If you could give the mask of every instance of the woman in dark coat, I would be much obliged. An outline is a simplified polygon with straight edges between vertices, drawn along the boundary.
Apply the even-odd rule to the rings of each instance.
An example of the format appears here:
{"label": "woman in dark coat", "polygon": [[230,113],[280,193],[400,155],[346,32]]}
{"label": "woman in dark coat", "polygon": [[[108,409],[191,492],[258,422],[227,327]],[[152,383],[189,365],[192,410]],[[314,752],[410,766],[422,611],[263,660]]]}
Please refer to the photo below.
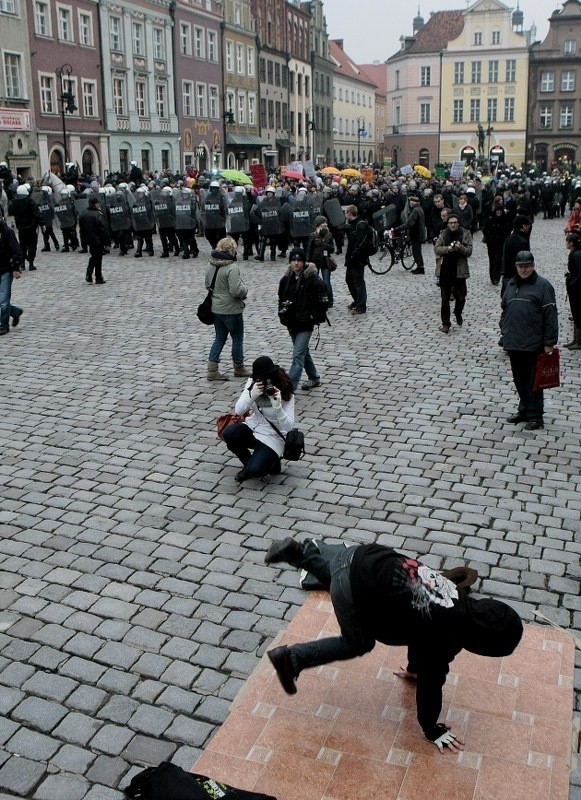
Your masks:
{"label": "woman in dark coat", "polygon": [[333,237],[330,231],[327,219],[322,216],[315,218],[315,230],[310,236],[307,244],[306,255],[306,261],[314,263],[327,288],[328,304],[328,308],[333,307],[333,291],[331,283],[331,272],[328,265],[328,259],[334,252],[334,242]]}
{"label": "woman in dark coat", "polygon": [[490,280],[493,285],[498,285],[500,281],[502,269],[502,259],[504,242],[510,234],[511,230],[511,221],[509,216],[505,211],[502,197],[498,196],[493,199],[492,212],[486,220],[483,226],[483,238],[487,245],[489,264],[489,272]]}
{"label": "woman in dark coat", "polygon": [[566,245],[569,251],[568,262],[568,271],[566,274],[566,287],[574,325],[574,335],[572,341],[564,345],[566,347],[572,350],[581,350],[581,235],[574,233],[569,233],[566,237]]}

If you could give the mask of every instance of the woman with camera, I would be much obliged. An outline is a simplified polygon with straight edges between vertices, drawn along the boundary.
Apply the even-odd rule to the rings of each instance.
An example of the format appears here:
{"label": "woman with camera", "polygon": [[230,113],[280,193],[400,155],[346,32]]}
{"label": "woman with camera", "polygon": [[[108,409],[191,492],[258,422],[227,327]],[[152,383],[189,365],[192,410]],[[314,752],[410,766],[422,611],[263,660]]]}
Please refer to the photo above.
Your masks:
{"label": "woman with camera", "polygon": [[243,469],[236,474],[235,480],[240,483],[251,478],[260,478],[267,475],[280,474],[285,435],[294,427],[294,395],[292,383],[287,373],[266,356],[261,356],[252,364],[252,374],[235,406],[235,414],[245,415],[245,421],[225,427],[223,438],[229,450],[235,454],[243,464]]}

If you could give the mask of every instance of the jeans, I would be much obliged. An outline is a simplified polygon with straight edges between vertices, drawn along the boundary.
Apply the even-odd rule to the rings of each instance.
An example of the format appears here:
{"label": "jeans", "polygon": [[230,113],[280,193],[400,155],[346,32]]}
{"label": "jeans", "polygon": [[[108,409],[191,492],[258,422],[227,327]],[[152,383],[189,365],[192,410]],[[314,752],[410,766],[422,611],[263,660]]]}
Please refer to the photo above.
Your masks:
{"label": "jeans", "polygon": [[366,310],[367,298],[366,286],[364,277],[366,264],[361,266],[349,266],[346,270],[346,283],[356,307]]}
{"label": "jeans", "polygon": [[514,383],[520,399],[518,410],[520,414],[528,420],[543,420],[544,404],[544,398],[543,391],[533,392],[536,365],[538,353],[525,351],[511,351],[509,353]]}
{"label": "jeans", "polygon": [[297,388],[304,368],[309,379],[318,380],[319,376],[309,350],[309,345],[312,334],[312,331],[305,331],[297,332],[289,331],[293,344],[293,354],[291,366],[288,373],[295,390]]}
{"label": "jeans", "polygon": [[209,357],[209,361],[215,363],[219,363],[221,353],[224,347],[229,333],[232,339],[232,359],[234,364],[244,364],[243,343],[244,328],[243,321],[243,313],[238,314],[214,314],[215,339],[211,347]]}
{"label": "jeans", "polygon": [[307,546],[304,550],[304,556],[296,565],[315,575],[323,585],[329,586],[334,610],[341,629],[341,635],[337,637],[330,637],[306,643],[291,645],[290,650],[290,657],[297,676],[303,669],[341,660],[345,660],[360,656],[372,650],[375,645],[375,639],[362,631],[360,621],[354,608],[350,582],[350,567],[357,546],[348,548],[334,557],[330,563],[311,547]]}
{"label": "jeans", "polygon": [[10,317],[19,317],[23,310],[10,304],[13,276],[12,272],[5,272],[0,274],[0,330],[9,330],[9,325]]}
{"label": "jeans", "polygon": [[229,425],[224,431],[223,438],[229,450],[237,456],[244,466],[245,471],[248,477],[259,478],[268,474],[273,467],[280,465],[280,460],[275,451],[255,438],[253,433],[249,426],[244,423]]}
{"label": "jeans", "polygon": [[331,281],[331,271],[325,268],[321,268],[321,277],[325,285],[327,290],[328,302],[328,307],[332,307],[334,304],[334,299],[332,286]]}

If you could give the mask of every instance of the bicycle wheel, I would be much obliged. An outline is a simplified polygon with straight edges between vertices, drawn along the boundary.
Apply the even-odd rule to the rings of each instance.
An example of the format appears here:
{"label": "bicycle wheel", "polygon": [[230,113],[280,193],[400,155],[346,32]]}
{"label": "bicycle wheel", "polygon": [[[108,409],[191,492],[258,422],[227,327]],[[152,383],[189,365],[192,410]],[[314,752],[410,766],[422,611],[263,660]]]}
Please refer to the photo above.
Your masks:
{"label": "bicycle wheel", "polygon": [[394,262],[394,251],[390,245],[386,245],[383,250],[374,256],[370,257],[369,262],[369,266],[372,272],[376,274],[385,274],[389,272]]}
{"label": "bicycle wheel", "polygon": [[416,265],[415,259],[412,252],[411,242],[406,242],[401,251],[401,261],[403,268],[409,271]]}

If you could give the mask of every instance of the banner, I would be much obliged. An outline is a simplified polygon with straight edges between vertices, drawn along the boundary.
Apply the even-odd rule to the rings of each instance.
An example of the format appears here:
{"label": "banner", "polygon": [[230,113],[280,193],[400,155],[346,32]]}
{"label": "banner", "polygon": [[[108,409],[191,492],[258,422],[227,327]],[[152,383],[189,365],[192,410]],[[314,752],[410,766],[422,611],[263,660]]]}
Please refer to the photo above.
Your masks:
{"label": "banner", "polygon": [[265,187],[267,182],[267,175],[266,170],[263,164],[254,164],[250,166],[250,170],[252,177],[252,181],[255,188],[260,189]]}
{"label": "banner", "polygon": [[451,168],[450,173],[450,178],[459,179],[463,177],[464,173],[464,166],[465,166],[463,161],[454,161]]}

